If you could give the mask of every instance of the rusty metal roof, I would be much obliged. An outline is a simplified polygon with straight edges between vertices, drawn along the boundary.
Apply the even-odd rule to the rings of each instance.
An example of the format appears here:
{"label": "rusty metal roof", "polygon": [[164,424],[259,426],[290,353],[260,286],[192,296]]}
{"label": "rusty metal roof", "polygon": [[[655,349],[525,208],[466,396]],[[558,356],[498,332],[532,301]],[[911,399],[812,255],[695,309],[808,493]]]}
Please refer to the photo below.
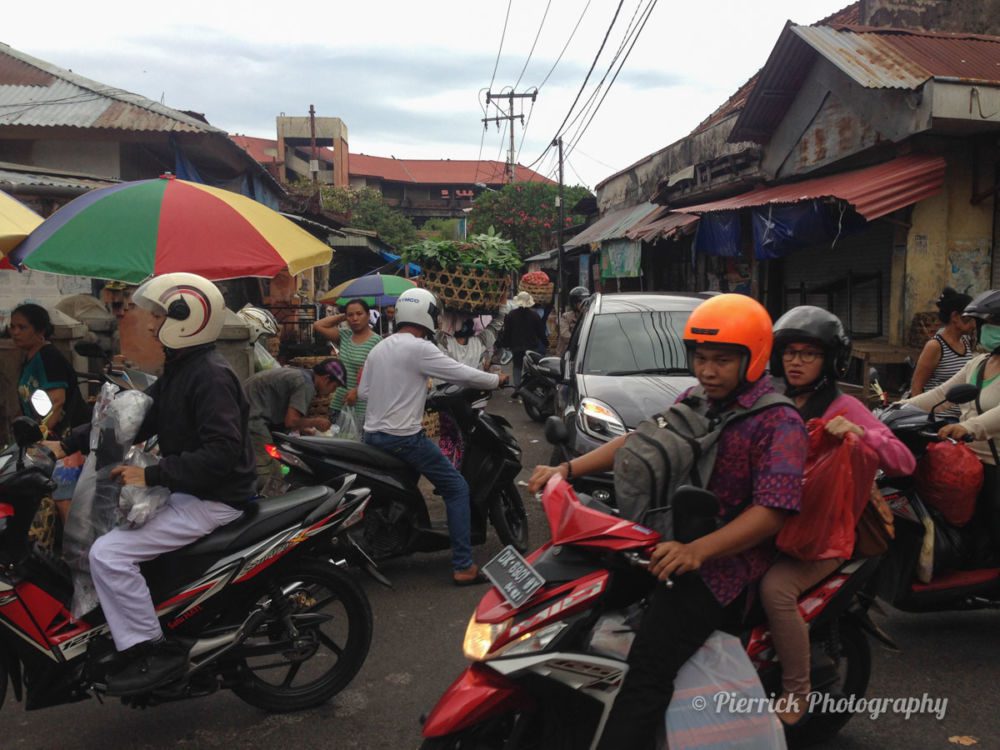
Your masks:
{"label": "rusty metal roof", "polygon": [[207,133],[222,134],[226,132],[195,118],[145,97],[97,82],[33,57],[0,43],[0,125],[17,125],[43,127],[103,128],[136,131]]}
{"label": "rusty metal roof", "polygon": [[565,242],[564,246],[568,248],[599,243],[608,240],[625,238],[628,230],[632,228],[655,211],[659,211],[662,207],[650,202],[645,202],[637,205],[619,209],[609,212],[581,232]]}
{"label": "rusty metal roof", "polygon": [[660,206],[659,208],[646,216],[625,232],[626,238],[646,242],[654,242],[660,239],[678,238],[682,235],[692,233],[694,229],[694,225],[699,221],[699,217],[685,213],[672,211],[667,206]]}
{"label": "rusty metal roof", "polygon": [[850,204],[858,214],[870,221],[937,194],[943,185],[946,163],[942,157],[926,155],[908,155],[871,167],[798,182],[762,188],[726,199],[682,208],[684,212],[694,214],[728,211],[771,204],[787,204],[822,198],[837,198]]}
{"label": "rusty metal roof", "polygon": [[931,78],[944,78],[964,81],[1000,83],[1000,38],[979,35],[935,33],[893,29],[871,29],[860,27],[815,27],[793,26],[789,30],[859,84],[867,88],[897,88],[914,90]]}

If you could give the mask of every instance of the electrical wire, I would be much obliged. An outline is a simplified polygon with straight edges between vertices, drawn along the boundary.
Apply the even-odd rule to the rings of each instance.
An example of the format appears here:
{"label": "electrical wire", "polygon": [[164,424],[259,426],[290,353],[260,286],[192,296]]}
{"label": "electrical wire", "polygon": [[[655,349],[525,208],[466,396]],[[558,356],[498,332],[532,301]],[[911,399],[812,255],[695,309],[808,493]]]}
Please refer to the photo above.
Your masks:
{"label": "electrical wire", "polygon": [[600,165],[612,170],[615,172],[621,171],[618,168],[608,164],[585,152],[577,146],[575,151],[581,155]]}
{"label": "electrical wire", "polygon": [[589,127],[611,89],[621,71],[626,63],[658,1],[659,0],[650,0],[648,8],[637,31],[634,36],[628,49],[618,68],[604,92],[600,100],[582,129],[571,143],[569,147],[564,154],[564,159],[572,152]]}
{"label": "electrical wire", "polygon": [[579,17],[576,22],[570,35],[556,60],[542,81],[537,87],[538,91],[542,88],[557,67],[572,40],[590,5],[592,0],[588,0]]}
{"label": "electrical wire", "polygon": [[563,128],[572,114],[573,110],[578,102],[602,53],[623,6],[625,0],[619,0],[615,13],[608,27],[597,53],[579,90],[564,119],[546,148],[538,158],[528,166],[529,168],[540,162],[545,155],[552,148],[552,144],[561,134]]}
{"label": "electrical wire", "polygon": [[481,135],[481,140],[476,165],[476,169],[473,182],[475,184],[478,180],[481,164],[482,153],[484,145],[486,133],[488,129],[488,123],[484,121],[488,114],[486,107],[480,100],[484,91],[488,91],[488,89],[480,89],[480,90],[477,96],[477,103],[481,108],[484,120]]}
{"label": "electrical wire", "polygon": [[546,7],[537,32],[530,50],[529,51],[528,56],[513,88],[516,90],[524,75],[535,49],[546,20],[551,4],[551,0],[548,0]]}
{"label": "electrical wire", "polygon": [[504,24],[495,64],[488,89],[491,91],[495,78],[504,42],[512,4],[512,0],[508,0],[508,7],[506,12]]}
{"label": "electrical wire", "polygon": [[579,174],[575,168],[569,160],[564,157],[564,162],[570,169],[576,177],[579,182],[579,184],[585,186],[588,190],[590,189],[586,182]]}

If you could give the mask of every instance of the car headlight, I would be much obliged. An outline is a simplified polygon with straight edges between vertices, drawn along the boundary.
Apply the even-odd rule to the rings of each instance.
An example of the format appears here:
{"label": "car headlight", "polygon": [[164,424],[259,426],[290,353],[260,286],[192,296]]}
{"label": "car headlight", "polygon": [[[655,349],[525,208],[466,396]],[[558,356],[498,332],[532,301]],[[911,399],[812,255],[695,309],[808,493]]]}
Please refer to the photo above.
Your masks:
{"label": "car headlight", "polygon": [[578,420],[581,427],[587,434],[602,440],[608,440],[626,433],[626,428],[622,419],[615,410],[603,402],[593,398],[584,398],[581,402],[578,413]]}
{"label": "car headlight", "polygon": [[510,625],[512,618],[500,623],[482,623],[476,620],[475,614],[473,614],[468,624],[463,644],[463,651],[466,658],[472,661],[480,661],[484,660],[499,636],[503,634]]}

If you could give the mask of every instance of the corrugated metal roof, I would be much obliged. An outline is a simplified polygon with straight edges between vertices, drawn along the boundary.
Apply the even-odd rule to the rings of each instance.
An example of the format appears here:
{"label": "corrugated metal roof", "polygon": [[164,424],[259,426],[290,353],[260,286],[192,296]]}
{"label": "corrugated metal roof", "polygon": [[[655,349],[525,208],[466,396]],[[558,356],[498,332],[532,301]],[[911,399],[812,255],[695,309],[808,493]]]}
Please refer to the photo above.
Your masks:
{"label": "corrugated metal roof", "polygon": [[854,207],[855,211],[868,220],[873,220],[937,194],[943,185],[946,162],[942,157],[925,155],[908,155],[868,168],[787,184],[767,187],[730,198],[683,208],[684,212],[696,214],[736,210],[770,204],[787,204],[822,198],[837,198],[845,201]]}
{"label": "corrugated metal roof", "polygon": [[663,208],[650,202],[646,202],[641,204],[616,210],[608,213],[583,231],[564,243],[564,247],[568,248],[599,243],[607,240],[618,239],[626,237],[626,232],[654,211]]}
{"label": "corrugated metal roof", "polygon": [[647,242],[654,242],[659,239],[669,239],[693,231],[694,224],[698,223],[699,217],[685,213],[672,211],[667,206],[662,206],[650,213],[625,232],[625,236],[629,239]]}
{"label": "corrugated metal roof", "polygon": [[106,128],[136,131],[182,132],[225,134],[221,130],[179,111],[142,96],[102,84],[28,55],[0,43],[0,125],[57,126]]}
{"label": "corrugated metal roof", "polygon": [[52,174],[14,170],[0,168],[0,185],[15,187],[53,187],[75,189],[86,191],[109,186],[117,181],[112,180],[105,180],[58,176]]}
{"label": "corrugated metal roof", "polygon": [[857,34],[846,30],[824,27],[791,26],[790,30],[859,84],[867,88],[891,88],[916,89],[933,76],[931,72],[911,59],[903,52],[894,46],[889,39],[877,34]]}

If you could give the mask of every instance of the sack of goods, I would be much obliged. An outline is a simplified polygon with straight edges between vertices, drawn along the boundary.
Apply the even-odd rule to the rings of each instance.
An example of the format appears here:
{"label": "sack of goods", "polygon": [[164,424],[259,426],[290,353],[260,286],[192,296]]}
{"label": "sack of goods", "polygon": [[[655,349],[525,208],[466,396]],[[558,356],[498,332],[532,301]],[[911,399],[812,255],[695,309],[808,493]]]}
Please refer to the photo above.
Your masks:
{"label": "sack of goods", "polygon": [[930,444],[924,456],[919,460],[915,476],[918,495],[925,503],[938,511],[948,524],[961,528],[971,520],[978,495],[983,485],[984,473],[982,463],[966,445],[949,441]]}
{"label": "sack of goods", "polygon": [[808,459],[804,472],[801,511],[786,520],[776,539],[778,549],[793,557],[803,560],[818,560],[851,557],[854,551],[858,521],[871,497],[871,489],[878,466],[878,457],[872,449],[859,441],[856,435],[850,433],[842,440],[826,432],[827,420],[817,419],[808,423],[809,444]]}

